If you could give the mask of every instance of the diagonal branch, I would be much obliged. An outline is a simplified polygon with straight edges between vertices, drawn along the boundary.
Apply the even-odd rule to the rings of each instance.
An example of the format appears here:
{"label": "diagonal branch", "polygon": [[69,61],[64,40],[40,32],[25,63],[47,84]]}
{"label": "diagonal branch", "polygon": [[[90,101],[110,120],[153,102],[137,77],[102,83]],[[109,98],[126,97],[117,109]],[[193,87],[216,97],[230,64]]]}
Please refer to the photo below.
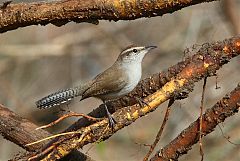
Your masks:
{"label": "diagonal branch", "polygon": [[121,20],[130,20],[139,18],[144,17],[150,17],[161,16],[167,13],[171,13],[185,7],[205,2],[217,1],[215,0],[150,0],[141,0],[137,1],[133,0],[71,0],[61,0],[63,1],[41,2],[29,3],[9,4],[3,8],[3,6],[0,10],[0,33],[16,29],[20,27],[24,27],[32,25],[46,25],[51,23],[57,26],[61,26],[71,21],[77,22],[78,23],[83,22],[87,22],[91,23],[98,24],[98,20],[112,20],[116,21]]}
{"label": "diagonal branch", "polygon": [[[238,86],[229,94],[228,94],[219,101],[211,108],[207,110],[203,116],[202,128],[202,132],[203,136],[205,136],[213,131],[215,127],[226,119],[226,118],[231,116],[235,114],[239,111],[240,105],[240,84],[238,84]],[[155,154],[155,156],[150,160],[153,161],[157,161],[174,160],[178,160],[178,158],[182,155],[187,153],[191,148],[191,147],[199,141],[199,119],[201,118],[199,118],[194,122],[187,128],[180,133],[176,138],[163,148]]]}
{"label": "diagonal branch", "polygon": [[[108,139],[111,136],[117,131],[130,124],[148,113],[153,111],[161,104],[170,98],[174,97],[178,98],[180,93],[184,92],[187,93],[191,92],[195,82],[200,80],[205,77],[215,75],[216,71],[223,65],[229,62],[231,58],[240,55],[240,35],[232,38],[217,42],[209,44],[210,43],[203,44],[202,46],[196,54],[188,58],[187,58],[190,62],[183,67],[178,73],[178,74],[165,84],[163,87],[152,94],[147,96],[145,100],[150,106],[141,107],[137,104],[120,109],[115,112],[113,116],[117,122],[114,131],[108,128],[108,120],[106,119],[95,123],[91,125],[77,130],[77,134],[69,136],[61,137],[58,139],[54,140],[54,142],[45,147],[45,150],[49,148],[52,149],[42,156],[44,161],[55,160],[64,156],[70,152],[75,149],[80,148],[89,143],[92,143],[96,141],[100,138],[104,140]],[[150,83],[154,85],[154,81]]]}

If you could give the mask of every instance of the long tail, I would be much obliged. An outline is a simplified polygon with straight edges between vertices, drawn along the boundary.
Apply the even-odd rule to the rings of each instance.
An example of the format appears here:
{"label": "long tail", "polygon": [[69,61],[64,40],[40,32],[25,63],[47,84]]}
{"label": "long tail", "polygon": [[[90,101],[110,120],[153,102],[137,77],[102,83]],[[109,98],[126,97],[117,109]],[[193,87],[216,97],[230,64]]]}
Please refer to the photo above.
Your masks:
{"label": "long tail", "polygon": [[81,96],[83,93],[88,88],[87,85],[85,85],[81,86],[67,89],[65,90],[61,90],[52,94],[49,95],[41,99],[36,102],[37,108],[44,109],[49,108],[62,104],[66,103],[73,99],[75,97]]}

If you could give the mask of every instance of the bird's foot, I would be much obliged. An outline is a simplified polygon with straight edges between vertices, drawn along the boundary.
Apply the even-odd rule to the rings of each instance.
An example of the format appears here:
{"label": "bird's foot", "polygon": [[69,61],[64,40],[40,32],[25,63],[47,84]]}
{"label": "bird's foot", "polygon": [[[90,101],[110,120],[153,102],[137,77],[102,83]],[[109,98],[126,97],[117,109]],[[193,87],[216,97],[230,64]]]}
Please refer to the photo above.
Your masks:
{"label": "bird's foot", "polygon": [[116,121],[115,120],[112,116],[111,114],[109,115],[108,116],[109,126],[112,130],[113,132],[114,129],[115,124],[116,126]]}
{"label": "bird's foot", "polygon": [[108,109],[106,104],[104,102],[106,112],[107,114],[108,119],[109,123],[109,127],[112,129],[113,132],[115,124],[117,123],[113,117],[112,116]]}
{"label": "bird's foot", "polygon": [[135,98],[138,102],[141,108],[142,107],[147,106],[151,108],[151,106],[141,98],[139,97],[135,97]]}

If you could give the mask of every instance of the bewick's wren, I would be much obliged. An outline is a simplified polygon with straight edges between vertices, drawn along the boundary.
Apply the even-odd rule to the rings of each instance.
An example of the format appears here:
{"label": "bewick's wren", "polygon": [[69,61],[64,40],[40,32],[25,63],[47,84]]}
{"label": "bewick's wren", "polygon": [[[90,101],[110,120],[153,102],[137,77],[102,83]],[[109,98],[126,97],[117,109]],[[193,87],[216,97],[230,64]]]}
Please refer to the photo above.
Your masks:
{"label": "bewick's wren", "polygon": [[106,105],[106,101],[118,98],[131,92],[137,85],[141,79],[142,71],[141,63],[146,53],[147,53],[152,49],[156,48],[156,46],[149,46],[145,47],[139,46],[130,46],[121,52],[114,64],[106,70],[98,75],[92,80],[80,86],[64,90],[59,91],[55,93],[49,95],[36,102],[37,108],[49,108],[58,105],[63,104],[78,96],[82,96],[81,100],[90,97],[95,97],[101,99],[105,105],[106,111],[109,119],[109,123],[112,128],[115,122],[108,110]]}

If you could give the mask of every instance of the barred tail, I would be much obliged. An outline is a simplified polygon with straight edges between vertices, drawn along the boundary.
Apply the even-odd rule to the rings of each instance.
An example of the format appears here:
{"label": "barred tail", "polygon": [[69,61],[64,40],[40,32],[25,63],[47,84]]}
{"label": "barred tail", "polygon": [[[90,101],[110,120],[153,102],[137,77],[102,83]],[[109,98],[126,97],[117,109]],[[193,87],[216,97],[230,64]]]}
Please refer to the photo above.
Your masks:
{"label": "barred tail", "polygon": [[85,86],[78,87],[72,88],[71,88],[64,90],[59,91],[49,95],[41,99],[36,102],[37,108],[44,109],[49,108],[66,103],[73,99],[75,97],[83,95],[81,94],[88,88]]}

